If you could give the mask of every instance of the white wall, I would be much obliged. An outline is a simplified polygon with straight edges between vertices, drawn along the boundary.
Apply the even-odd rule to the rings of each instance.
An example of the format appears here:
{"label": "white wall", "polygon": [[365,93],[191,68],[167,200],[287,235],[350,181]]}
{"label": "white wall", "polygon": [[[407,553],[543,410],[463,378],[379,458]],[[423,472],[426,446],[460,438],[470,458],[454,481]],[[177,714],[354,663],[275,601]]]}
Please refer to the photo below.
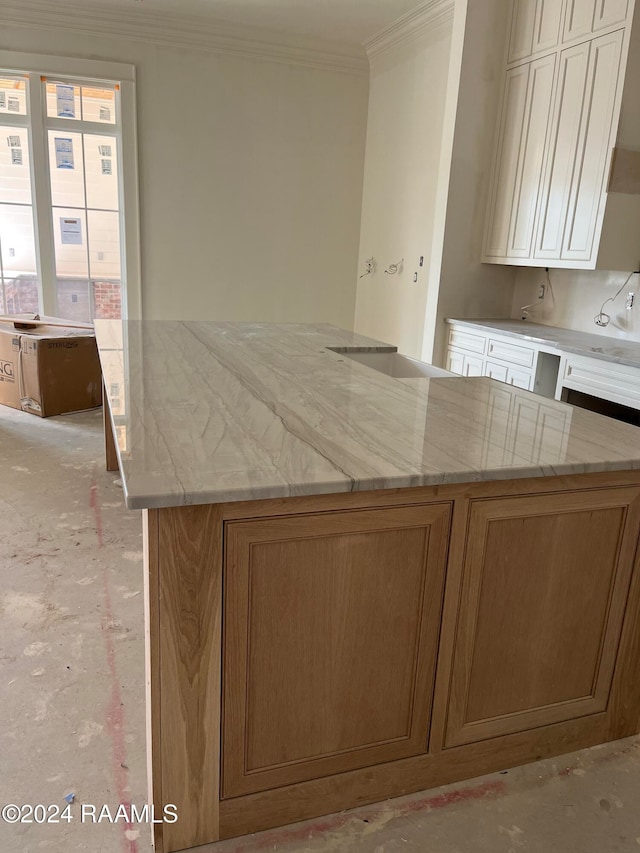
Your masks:
{"label": "white wall", "polygon": [[[521,268],[517,274],[511,317],[520,319],[522,315],[521,307],[531,304],[535,306],[530,312],[532,321],[552,326],[569,328],[591,333],[640,341],[640,275],[634,275],[615,301],[604,306],[604,311],[611,316],[611,323],[605,328],[597,326],[593,319],[606,299],[613,298],[628,276],[628,272],[618,272],[563,270],[550,270],[552,293],[547,291],[543,301],[538,300],[539,285],[547,282],[544,269]],[[628,291],[637,293],[635,307],[630,311],[625,310],[625,302]]]}
{"label": "white wall", "polygon": [[[363,272],[365,259],[374,256],[377,262],[377,273],[358,280],[355,326],[357,331],[396,344],[402,352],[419,357],[422,351],[429,267],[451,40],[451,21],[429,31],[409,44],[400,45],[372,61],[362,213],[359,274]],[[403,271],[396,276],[385,275],[384,268],[403,259]],[[424,257],[424,267],[417,266],[420,255]],[[418,283],[413,282],[413,273],[418,272]]]}
{"label": "white wall", "polygon": [[143,314],[149,318],[210,318],[276,321],[328,321],[350,328],[353,322],[368,89],[366,76],[274,63],[213,53],[202,49],[173,48],[114,37],[81,35],[35,27],[4,25],[0,34],[1,49],[133,63],[137,69],[138,132],[141,214]]}
{"label": "white wall", "polygon": [[[459,88],[450,85],[451,106],[456,112],[452,138],[446,142],[450,147],[450,168],[443,175],[446,202],[438,210],[432,255],[434,259],[430,275],[429,296],[426,309],[425,336],[422,358],[435,364],[444,364],[446,337],[445,318],[504,318],[510,316],[515,276],[514,268],[480,263],[487,197],[493,152],[507,20],[504,0],[457,0],[454,27],[455,48],[452,52],[452,62],[459,65]],[[450,76],[455,79],[455,65]]]}

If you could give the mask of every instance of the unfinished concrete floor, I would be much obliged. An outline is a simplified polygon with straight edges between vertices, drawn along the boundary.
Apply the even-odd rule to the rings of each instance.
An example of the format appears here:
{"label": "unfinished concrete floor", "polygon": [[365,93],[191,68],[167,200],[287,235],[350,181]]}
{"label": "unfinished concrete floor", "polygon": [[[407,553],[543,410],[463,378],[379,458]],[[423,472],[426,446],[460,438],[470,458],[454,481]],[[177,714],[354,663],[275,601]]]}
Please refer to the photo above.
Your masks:
{"label": "unfinished concrete floor", "polygon": [[[80,822],[81,804],[108,805],[114,814],[120,801],[143,807],[146,797],[141,516],[124,508],[117,475],[104,472],[100,411],[44,420],[0,407],[0,803],[66,806],[65,796],[74,795],[70,823],[9,825],[0,821],[0,853],[91,851],[95,853],[150,853],[148,827]],[[232,853],[331,851],[454,853],[629,853],[640,850],[640,738],[634,738],[463,783],[257,835],[200,848],[201,853]]]}

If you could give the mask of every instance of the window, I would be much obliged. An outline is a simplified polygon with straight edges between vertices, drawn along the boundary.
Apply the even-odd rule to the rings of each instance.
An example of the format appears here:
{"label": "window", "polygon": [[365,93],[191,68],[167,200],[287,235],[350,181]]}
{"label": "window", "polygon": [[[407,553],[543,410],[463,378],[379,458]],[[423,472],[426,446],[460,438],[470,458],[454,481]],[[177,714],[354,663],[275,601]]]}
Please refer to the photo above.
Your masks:
{"label": "window", "polygon": [[113,64],[20,55],[0,51],[0,315],[37,311],[77,321],[124,316],[139,316],[140,303],[137,190],[132,67]]}

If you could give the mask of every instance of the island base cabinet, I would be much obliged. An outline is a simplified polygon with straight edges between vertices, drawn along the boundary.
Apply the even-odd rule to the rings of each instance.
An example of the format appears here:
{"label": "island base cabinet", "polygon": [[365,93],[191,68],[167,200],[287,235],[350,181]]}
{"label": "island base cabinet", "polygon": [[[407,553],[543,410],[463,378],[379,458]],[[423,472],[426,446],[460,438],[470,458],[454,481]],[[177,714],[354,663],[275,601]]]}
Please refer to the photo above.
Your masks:
{"label": "island base cabinet", "polygon": [[607,489],[594,493],[575,492],[471,501],[454,648],[445,747],[460,745],[607,711],[638,536],[640,497],[637,489]]}
{"label": "island base cabinet", "polygon": [[168,853],[442,785],[634,734],[640,725],[640,573],[638,549],[640,526],[640,477],[636,471],[258,501],[145,511],[148,739],[150,794],[157,815],[169,803],[177,805],[178,822],[154,825],[155,853]]}
{"label": "island base cabinet", "polygon": [[451,507],[447,504],[341,512],[232,522],[225,526],[225,584],[223,722],[223,798],[232,797],[426,752],[441,615]]}

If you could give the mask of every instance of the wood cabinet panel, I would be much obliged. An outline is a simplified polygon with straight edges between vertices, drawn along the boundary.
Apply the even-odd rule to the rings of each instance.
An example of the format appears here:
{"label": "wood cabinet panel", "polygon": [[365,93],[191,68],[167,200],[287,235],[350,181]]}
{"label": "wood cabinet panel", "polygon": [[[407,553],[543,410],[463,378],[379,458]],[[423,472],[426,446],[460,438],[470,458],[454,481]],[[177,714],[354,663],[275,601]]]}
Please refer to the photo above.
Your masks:
{"label": "wood cabinet panel", "polygon": [[451,509],[449,502],[429,505],[230,522],[226,525],[223,760],[223,796],[232,797],[426,752]]}
{"label": "wood cabinet panel", "polygon": [[527,496],[471,501],[452,673],[450,703],[445,742],[446,747],[483,740],[606,711],[640,524],[640,490],[620,488],[593,492]]}

